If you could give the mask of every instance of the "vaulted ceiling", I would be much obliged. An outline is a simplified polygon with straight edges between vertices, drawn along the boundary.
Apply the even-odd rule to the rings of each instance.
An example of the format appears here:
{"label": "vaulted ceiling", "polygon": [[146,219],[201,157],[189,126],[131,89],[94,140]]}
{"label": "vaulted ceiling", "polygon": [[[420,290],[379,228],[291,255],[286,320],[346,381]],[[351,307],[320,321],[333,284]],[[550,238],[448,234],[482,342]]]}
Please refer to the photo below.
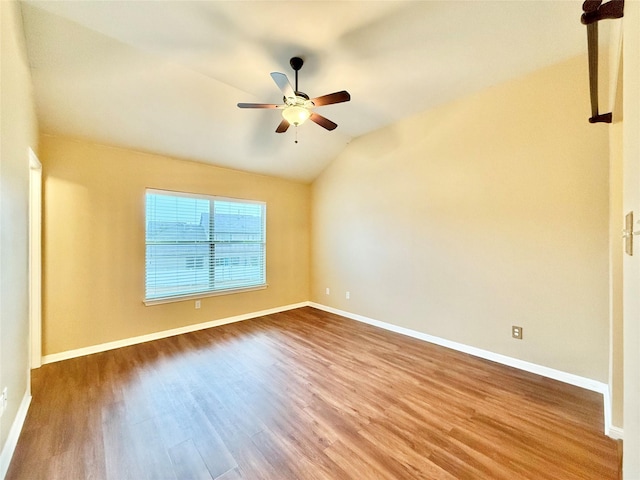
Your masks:
{"label": "vaulted ceiling", "polygon": [[[581,1],[568,0],[548,1],[447,1],[21,1],[29,61],[33,77],[37,112],[42,132],[214,164],[220,166],[311,182],[351,140],[409,116],[585,52],[587,31],[580,23]],[[237,102],[281,103],[282,95],[268,74],[274,71],[286,73],[293,82],[289,58],[300,55],[306,61],[299,75],[300,89],[313,97],[345,89],[351,93],[351,102],[322,107],[318,112],[340,125],[331,133],[310,122],[281,134],[274,133],[281,119],[279,110],[240,110]]]}

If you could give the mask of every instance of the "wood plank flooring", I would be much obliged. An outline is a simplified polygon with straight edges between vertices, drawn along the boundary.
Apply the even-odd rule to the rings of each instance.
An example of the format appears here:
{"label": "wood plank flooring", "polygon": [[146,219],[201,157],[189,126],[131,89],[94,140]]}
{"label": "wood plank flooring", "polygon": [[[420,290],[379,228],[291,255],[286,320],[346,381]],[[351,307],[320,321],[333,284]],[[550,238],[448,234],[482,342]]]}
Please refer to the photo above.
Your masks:
{"label": "wood plank flooring", "polygon": [[323,479],[506,479],[602,480],[619,478],[618,443],[604,436],[600,395],[306,307],[260,318],[43,366],[33,373],[33,401],[6,479],[65,479],[154,480]]}

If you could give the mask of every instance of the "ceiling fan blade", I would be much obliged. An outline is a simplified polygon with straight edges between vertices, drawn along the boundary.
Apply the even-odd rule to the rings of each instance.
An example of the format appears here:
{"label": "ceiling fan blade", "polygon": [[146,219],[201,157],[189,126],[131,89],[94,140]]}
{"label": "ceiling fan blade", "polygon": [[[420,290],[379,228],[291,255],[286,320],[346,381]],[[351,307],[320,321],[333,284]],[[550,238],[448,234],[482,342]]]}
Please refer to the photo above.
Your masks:
{"label": "ceiling fan blade", "polygon": [[271,72],[271,76],[278,87],[283,93],[285,98],[295,98],[295,93],[293,88],[286,75],[282,73],[276,72]]}
{"label": "ceiling fan blade", "polygon": [[271,104],[251,103],[239,103],[236,105],[240,108],[259,108],[274,109],[283,108],[286,106],[284,105]]}
{"label": "ceiling fan blade", "polygon": [[314,122],[319,125],[328,130],[334,130],[337,126],[337,124],[326,118],[314,112],[309,118]]}
{"label": "ceiling fan blade", "polygon": [[312,99],[312,101],[316,107],[326,105],[339,103],[346,102],[350,100],[350,94],[346,91],[340,91]]}
{"label": "ceiling fan blade", "polygon": [[282,133],[286,132],[290,125],[288,121],[285,119],[283,119],[278,126],[276,130],[276,133]]}

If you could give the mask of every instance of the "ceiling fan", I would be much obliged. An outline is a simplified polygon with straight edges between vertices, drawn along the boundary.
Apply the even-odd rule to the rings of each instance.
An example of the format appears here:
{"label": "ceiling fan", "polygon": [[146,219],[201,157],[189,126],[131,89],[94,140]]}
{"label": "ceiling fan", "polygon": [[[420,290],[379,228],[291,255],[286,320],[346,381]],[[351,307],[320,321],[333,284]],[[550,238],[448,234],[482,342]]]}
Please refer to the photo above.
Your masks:
{"label": "ceiling fan", "polygon": [[341,91],[310,99],[307,94],[298,90],[298,72],[304,64],[303,58],[294,57],[289,60],[291,66],[295,72],[295,91],[286,75],[278,72],[272,72],[271,76],[278,87],[284,95],[282,104],[238,103],[238,108],[256,108],[281,109],[283,118],[275,132],[280,133],[286,132],[290,125],[299,126],[308,119],[328,130],[335,130],[337,124],[311,110],[317,107],[350,101],[350,94],[346,91]]}

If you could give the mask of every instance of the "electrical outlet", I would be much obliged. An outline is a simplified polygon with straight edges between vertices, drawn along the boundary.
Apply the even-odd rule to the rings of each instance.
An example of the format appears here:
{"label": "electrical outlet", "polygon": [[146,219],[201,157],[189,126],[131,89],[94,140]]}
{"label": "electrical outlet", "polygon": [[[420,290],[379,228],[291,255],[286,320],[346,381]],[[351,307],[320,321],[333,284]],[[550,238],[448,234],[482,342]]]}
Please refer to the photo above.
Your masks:
{"label": "electrical outlet", "polygon": [[350,293],[348,290],[346,293],[346,299],[349,300],[350,298]]}
{"label": "electrical outlet", "polygon": [[325,291],[326,295],[330,295],[330,288],[328,287],[327,286]]}
{"label": "electrical outlet", "polygon": [[512,326],[512,337],[516,339],[522,339],[523,337],[523,331],[522,327],[518,326]]}
{"label": "electrical outlet", "polygon": [[201,302],[200,300],[196,300],[195,303],[195,309],[200,309],[201,307]]}

